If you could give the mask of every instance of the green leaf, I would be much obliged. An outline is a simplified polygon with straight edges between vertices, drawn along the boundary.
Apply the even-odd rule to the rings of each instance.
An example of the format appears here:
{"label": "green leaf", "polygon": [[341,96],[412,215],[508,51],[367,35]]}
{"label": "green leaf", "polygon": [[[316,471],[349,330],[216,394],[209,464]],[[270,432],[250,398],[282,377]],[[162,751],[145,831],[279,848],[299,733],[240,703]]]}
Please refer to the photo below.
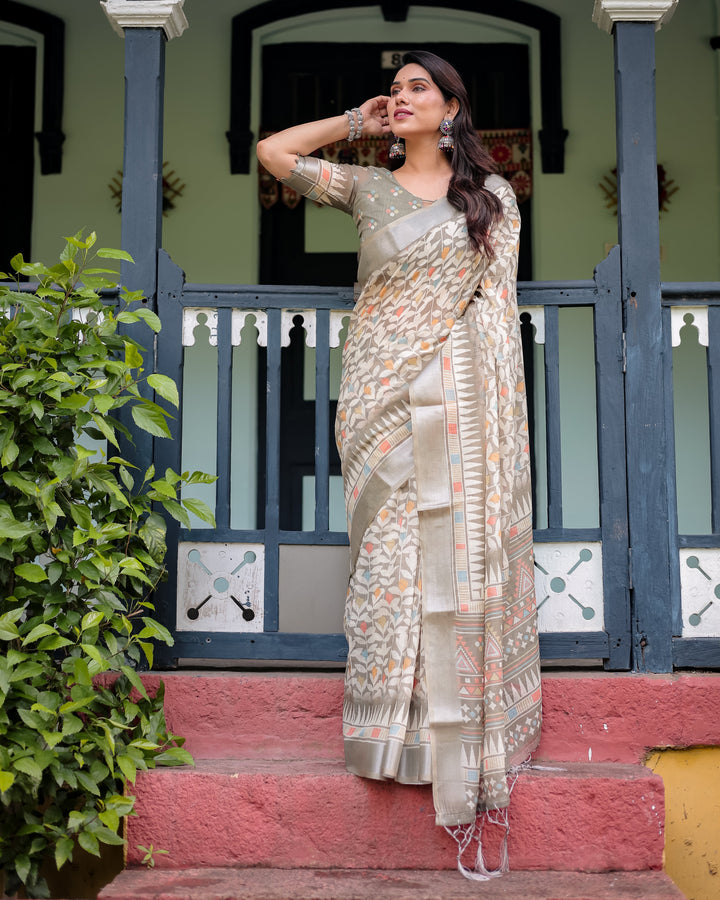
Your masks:
{"label": "green leaf", "polygon": [[70,513],[74,522],[82,528],[86,530],[90,528],[92,524],[92,515],[90,510],[85,503],[73,503],[70,507]]}
{"label": "green leaf", "polygon": [[32,778],[39,781],[42,777],[42,768],[30,757],[23,757],[13,760],[13,767],[18,771],[28,775]]}
{"label": "green leaf", "polygon": [[[74,676],[77,684],[87,686],[91,685],[92,681],[86,660],[80,656],[72,660],[72,667]],[[93,701],[93,697],[85,697],[60,706],[60,713],[72,712],[90,705]]]}
{"label": "green leaf", "polygon": [[132,406],[132,416],[136,425],[145,431],[157,437],[171,437],[171,433],[166,420],[166,415],[157,405],[148,403],[139,405]]}
{"label": "green leaf", "polygon": [[94,610],[89,612],[83,617],[81,625],[81,631],[85,631],[98,625],[104,618],[104,614],[96,610]]}
{"label": "green leaf", "polygon": [[192,755],[185,749],[178,747],[171,747],[154,757],[155,764],[170,766],[177,765],[193,765],[194,761]]}
{"label": "green leaf", "polygon": [[35,563],[22,563],[14,568],[15,574],[27,581],[34,583],[38,583],[47,580],[47,575],[44,569],[39,565]]}
{"label": "green leaf", "polygon": [[77,570],[87,579],[93,582],[98,582],[101,578],[100,572],[96,566],[89,560],[81,560],[77,565]]}
{"label": "green leaf", "polygon": [[189,517],[185,509],[176,501],[160,499],[163,506],[173,517],[188,529],[190,529],[191,525]]}
{"label": "green leaf", "polygon": [[31,869],[31,863],[27,854],[20,853],[14,858],[14,867],[18,877],[23,884],[26,882]]}
{"label": "green leaf", "polygon": [[31,630],[29,634],[24,639],[22,643],[23,646],[47,636],[57,634],[57,630],[48,624],[39,624]]}
{"label": "green leaf", "polygon": [[164,480],[158,480],[151,482],[150,486],[159,493],[174,500],[177,498],[176,489]]}
{"label": "green leaf", "polygon": [[120,819],[118,812],[114,809],[105,809],[99,813],[99,819],[106,827],[113,831],[117,831],[119,825]]}
{"label": "green leaf", "polygon": [[131,368],[142,368],[144,363],[143,357],[139,351],[137,345],[133,342],[126,340],[125,342],[125,365]]}
{"label": "green leaf", "polygon": [[134,783],[136,779],[136,765],[130,757],[126,755],[119,755],[116,760],[118,766],[127,780]]}
{"label": "green leaf", "polygon": [[51,651],[59,649],[63,647],[69,646],[72,642],[68,639],[58,635],[58,636],[45,638],[38,644],[38,650],[45,651]]}
{"label": "green leaf", "polygon": [[15,780],[15,775],[11,772],[4,771],[0,771],[0,792],[5,792],[11,787]]}
{"label": "green leaf", "polygon": [[172,403],[175,407],[179,407],[179,398],[177,386],[173,380],[167,376],[159,374],[151,374],[147,379],[149,385],[164,399]]}
{"label": "green leaf", "polygon": [[100,792],[95,781],[86,771],[78,770],[76,774],[79,783],[88,792],[96,796],[100,796]]}
{"label": "green leaf", "polygon": [[59,743],[63,740],[64,736],[61,732],[57,732],[41,731],[41,734],[48,746],[52,749]]}
{"label": "green leaf", "polygon": [[81,847],[87,852],[100,857],[99,843],[95,835],[87,831],[81,831],[78,836],[78,841]]}
{"label": "green leaf", "polygon": [[96,252],[98,257],[103,258],[123,260],[134,263],[133,257],[127,252],[122,250],[110,248],[99,248]]}
{"label": "green leaf", "polygon": [[62,732],[63,736],[71,736],[82,730],[83,726],[82,720],[78,717],[77,717],[68,713],[63,716],[63,723]]}
{"label": "green leaf", "polygon": [[125,844],[125,839],[114,830],[104,826],[95,829],[94,833],[103,844],[120,846]]}
{"label": "green leaf", "polygon": [[154,647],[152,643],[144,641],[139,641],[140,646],[144,652],[149,668],[152,669],[154,660]]}
{"label": "green leaf", "polygon": [[125,310],[116,315],[116,321],[120,323],[135,323],[139,321],[138,316],[133,312]]}
{"label": "green leaf", "polygon": [[46,571],[50,584],[54,584],[58,581],[64,570],[63,566],[60,562],[54,561],[49,564]]}
{"label": "green leaf", "polygon": [[0,640],[8,641],[17,640],[20,636],[17,626],[11,623],[3,623],[0,619]]}
{"label": "green leaf", "polygon": [[94,397],[95,406],[101,415],[105,415],[111,409],[115,406],[116,400],[112,395],[106,394],[99,394]]}
{"label": "green leaf", "polygon": [[213,513],[208,504],[201,500],[196,498],[183,498],[182,505],[188,510],[203,521],[207,522],[215,527],[215,518]]}
{"label": "green leaf", "polygon": [[64,864],[64,863],[72,859],[74,844],[73,840],[66,836],[60,837],[55,845],[55,861],[58,871]]}
{"label": "green leaf", "polygon": [[4,450],[0,459],[0,463],[6,467],[12,464],[18,456],[19,450],[18,446],[14,441],[10,440]]}
{"label": "green leaf", "polygon": [[107,669],[107,661],[98,647],[92,644],[83,643],[81,646],[82,650],[93,660],[101,666]]}
{"label": "green leaf", "polygon": [[126,676],[132,685],[145,699],[149,699],[146,689],[142,681],[136,672],[130,666],[122,666],[121,669],[122,673]]}
{"label": "green leaf", "polygon": [[166,549],[165,539],[166,533],[166,524],[164,519],[157,513],[150,513],[147,517],[143,525],[139,529],[138,533],[148,551],[154,560],[160,562],[164,556]]}
{"label": "green leaf", "polygon": [[171,646],[175,643],[172,636],[166,628],[154,619],[147,617],[143,617],[142,620],[145,627],[139,632],[138,638],[144,638],[149,637],[158,639]]}
{"label": "green leaf", "polygon": [[46,672],[46,668],[42,663],[29,660],[18,665],[12,672],[10,676],[10,681],[13,682],[32,679],[36,676]]}
{"label": "green leaf", "polygon": [[134,310],[135,314],[140,318],[144,320],[149,327],[156,333],[161,330],[161,320],[153,311],[145,307],[141,307]]}
{"label": "green leaf", "polygon": [[114,428],[110,425],[106,419],[101,416],[96,414],[92,414],[92,420],[104,437],[114,445],[119,448],[119,445],[115,433]]}
{"label": "green leaf", "polygon": [[182,477],[186,485],[196,484],[211,484],[217,481],[217,476],[198,471],[195,471],[186,477]]}

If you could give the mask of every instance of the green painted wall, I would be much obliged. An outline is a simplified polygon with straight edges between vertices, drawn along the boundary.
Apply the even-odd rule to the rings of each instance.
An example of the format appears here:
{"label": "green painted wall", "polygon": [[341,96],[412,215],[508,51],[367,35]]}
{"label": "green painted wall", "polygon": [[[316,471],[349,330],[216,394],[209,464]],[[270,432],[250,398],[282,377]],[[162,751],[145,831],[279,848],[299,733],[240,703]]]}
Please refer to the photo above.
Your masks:
{"label": "green painted wall", "polygon": [[[165,246],[192,281],[253,282],[257,276],[257,222],[256,176],[229,176],[227,139],[230,67],[230,20],[234,14],[251,5],[247,0],[186,0],[185,9],[191,27],[167,47],[165,158],[186,186],[176,208],[165,220]],[[605,207],[598,183],[614,166],[612,39],[591,22],[592,0],[546,0],[541,5],[563,16],[564,121],[569,131],[565,174],[544,176],[536,165],[533,207],[536,279],[585,279],[616,238],[616,218]],[[718,128],[718,53],[709,49],[708,36],[718,32],[713,0],[681,0],[672,21],[657,34],[658,156],[679,188],[662,223],[664,280],[714,280],[720,278],[720,228]],[[122,163],[123,41],[111,29],[97,0],[47,0],[35,0],[30,4],[64,16],[67,32],[65,127],[66,139],[63,175],[36,178],[34,246],[36,255],[50,257],[57,247],[59,235],[86,225],[97,229],[106,245],[119,241],[119,219],[107,186]],[[522,40],[530,44],[533,74],[537,75],[538,47],[531,30],[447,9],[411,11],[407,23],[383,23],[377,6],[357,12],[350,10],[296,18],[264,29],[255,44],[305,39],[343,41],[350,32],[355,40],[406,40]],[[257,63],[250,91],[257,112],[259,92]],[[534,129],[540,128],[537,82],[535,78]]]}

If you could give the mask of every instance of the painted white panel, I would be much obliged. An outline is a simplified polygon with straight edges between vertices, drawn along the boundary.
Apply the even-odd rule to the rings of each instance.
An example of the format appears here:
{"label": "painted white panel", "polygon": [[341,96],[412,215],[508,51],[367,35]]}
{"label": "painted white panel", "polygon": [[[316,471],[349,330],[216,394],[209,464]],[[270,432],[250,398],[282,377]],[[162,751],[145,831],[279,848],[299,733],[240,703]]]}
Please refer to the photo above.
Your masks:
{"label": "painted white panel", "polygon": [[349,548],[345,546],[317,546],[281,545],[279,553],[280,565],[279,592],[279,624],[281,632],[321,634],[342,632],[345,601],[349,575]]}
{"label": "painted white panel", "polygon": [[602,542],[569,542],[552,544],[546,543],[535,544],[535,583],[538,608],[539,629],[542,633],[604,630],[604,618],[602,574]]}
{"label": "painted white panel", "polygon": [[260,544],[181,542],[178,548],[178,589],[176,626],[178,631],[258,632],[263,632],[264,614],[264,546]]}
{"label": "painted white panel", "polygon": [[680,560],[682,622],[682,637],[720,637],[720,548],[688,548],[679,550]]}

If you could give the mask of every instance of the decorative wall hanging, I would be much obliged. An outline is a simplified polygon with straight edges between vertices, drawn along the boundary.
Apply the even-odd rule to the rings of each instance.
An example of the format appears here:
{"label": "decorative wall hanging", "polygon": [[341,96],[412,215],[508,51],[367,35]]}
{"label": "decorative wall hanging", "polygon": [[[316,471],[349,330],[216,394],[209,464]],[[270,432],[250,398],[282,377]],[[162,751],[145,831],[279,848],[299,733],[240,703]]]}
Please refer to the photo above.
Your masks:
{"label": "decorative wall hanging", "polygon": [[[163,215],[167,215],[169,211],[175,208],[175,200],[182,195],[186,186],[176,174],[174,170],[169,169],[169,162],[165,161],[163,165],[163,179],[162,183],[163,197]],[[122,193],[123,175],[122,170],[118,170],[108,186],[119,213],[121,212],[122,204]]]}
{"label": "decorative wall hanging", "polygon": [[[674,180],[669,178],[663,165],[657,164],[658,192],[658,203],[659,213],[667,212],[671,198],[679,189]],[[606,208],[611,209],[617,216],[617,167],[612,169],[609,175],[604,175],[599,185],[604,195],[606,203]]]}
{"label": "decorative wall hanging", "polygon": [[529,199],[532,193],[532,133],[530,128],[524,129],[488,130],[480,130],[478,134],[498,166],[500,174],[511,184],[519,203]]}
{"label": "decorative wall hanging", "polygon": [[[479,130],[478,134],[498,166],[500,174],[510,182],[520,203],[528,199],[532,192],[532,131],[527,129]],[[369,166],[387,167],[388,161],[389,141],[385,138],[367,137],[353,141],[351,145],[343,140],[323,146],[313,155],[331,162]],[[280,200],[285,207],[295,208],[303,198],[297,192],[280,184],[262,165],[258,163],[260,203],[266,209],[270,209]],[[261,140],[274,132],[262,131]]]}

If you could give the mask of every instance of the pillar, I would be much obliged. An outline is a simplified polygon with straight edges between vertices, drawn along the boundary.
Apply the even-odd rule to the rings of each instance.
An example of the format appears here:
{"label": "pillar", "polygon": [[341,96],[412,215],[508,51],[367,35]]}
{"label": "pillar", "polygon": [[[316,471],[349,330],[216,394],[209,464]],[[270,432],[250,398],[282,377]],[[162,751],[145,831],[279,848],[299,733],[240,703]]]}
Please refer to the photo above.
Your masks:
{"label": "pillar", "polygon": [[670,515],[674,516],[675,499],[667,491],[668,429],[672,424],[666,421],[664,366],[668,364],[662,330],[655,108],[655,31],[672,16],[678,0],[596,0],[592,19],[614,37],[619,242],[621,250],[621,277],[626,347],[625,402],[631,586],[634,670],[661,672],[672,671],[672,599],[670,569],[675,548],[670,546]]}

